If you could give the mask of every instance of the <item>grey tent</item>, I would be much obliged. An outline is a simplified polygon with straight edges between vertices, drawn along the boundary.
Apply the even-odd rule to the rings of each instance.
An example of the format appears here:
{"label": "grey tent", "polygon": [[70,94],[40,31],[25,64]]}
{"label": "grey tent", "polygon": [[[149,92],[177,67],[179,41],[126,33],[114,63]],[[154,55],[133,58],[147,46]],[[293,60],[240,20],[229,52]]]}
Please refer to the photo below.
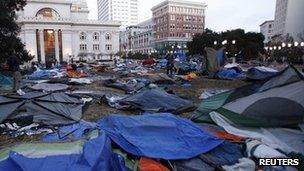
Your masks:
{"label": "grey tent", "polygon": [[136,108],[140,109],[144,111],[157,112],[169,112],[176,113],[184,111],[192,108],[193,107],[193,103],[191,101],[184,99],[172,94],[169,94],[165,91],[161,89],[150,89],[138,93],[134,95],[126,97],[121,100],[119,100],[119,102],[122,106],[129,105]]}
{"label": "grey tent", "polygon": [[30,87],[32,89],[38,91],[43,91],[50,92],[61,91],[66,90],[70,87],[68,85],[64,84],[58,84],[60,83],[55,84],[43,83],[38,83],[40,84],[36,84]]}
{"label": "grey tent", "polygon": [[49,125],[69,124],[80,120],[82,116],[82,109],[84,105],[80,98],[73,97],[64,93],[50,93],[50,94],[39,92],[31,92],[22,96],[14,95],[4,96],[0,96],[0,124],[7,119],[12,119],[17,118],[23,116],[33,116],[34,122],[43,123]]}
{"label": "grey tent", "polygon": [[192,120],[196,122],[213,122],[208,114],[213,111],[228,119],[237,125],[253,127],[260,127],[295,126],[304,122],[304,79],[302,74],[298,72],[295,68],[291,66],[274,76],[266,80],[216,95],[204,100],[197,110],[194,113]]}

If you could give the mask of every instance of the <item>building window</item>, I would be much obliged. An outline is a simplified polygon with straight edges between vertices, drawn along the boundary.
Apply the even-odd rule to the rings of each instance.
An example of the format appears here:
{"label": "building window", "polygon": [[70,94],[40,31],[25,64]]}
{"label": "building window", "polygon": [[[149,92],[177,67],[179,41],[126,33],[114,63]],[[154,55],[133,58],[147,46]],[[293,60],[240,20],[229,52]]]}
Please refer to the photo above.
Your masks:
{"label": "building window", "polygon": [[107,44],[106,46],[106,50],[109,51],[113,50],[112,49],[112,45],[111,44]]}
{"label": "building window", "polygon": [[86,40],[86,33],[85,32],[81,32],[80,35],[80,40]]}
{"label": "building window", "polygon": [[80,44],[80,51],[86,51],[87,49],[87,44]]}
{"label": "building window", "polygon": [[93,47],[94,52],[95,51],[99,51],[100,48],[98,47],[100,47],[99,44],[94,44]]}
{"label": "building window", "polygon": [[107,41],[108,40],[111,40],[111,36],[108,32],[105,37]]}
{"label": "building window", "polygon": [[99,39],[99,33],[97,32],[96,31],[93,35],[93,40],[94,40],[98,41]]}

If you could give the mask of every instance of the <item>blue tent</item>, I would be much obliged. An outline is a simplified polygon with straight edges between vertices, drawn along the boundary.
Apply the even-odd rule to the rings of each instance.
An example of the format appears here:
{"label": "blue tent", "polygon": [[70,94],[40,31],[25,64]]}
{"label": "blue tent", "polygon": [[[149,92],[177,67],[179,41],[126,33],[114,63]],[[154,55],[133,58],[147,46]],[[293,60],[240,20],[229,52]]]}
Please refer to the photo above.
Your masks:
{"label": "blue tent", "polygon": [[13,83],[12,78],[4,76],[5,75],[0,74],[0,88],[3,89],[8,90],[12,89],[12,85]]}
{"label": "blue tent", "polygon": [[143,156],[153,158],[158,158],[170,160],[188,159],[209,151],[221,144],[223,140],[212,136],[205,132],[195,124],[188,120],[166,113],[159,114],[154,114],[135,116],[111,115],[99,121],[97,124],[101,129],[105,131],[112,140],[127,152],[137,156]]}
{"label": "blue tent", "polygon": [[29,144],[31,146],[19,146],[9,151],[8,150],[0,151],[1,157],[2,157],[3,153],[8,153],[4,160],[0,158],[0,170],[15,171],[29,171],[33,170],[54,171],[65,171],[69,170],[74,171],[84,171],[107,170],[113,170],[122,171],[127,170],[122,159],[122,157],[112,152],[111,147],[111,141],[104,133],[96,139],[92,139],[83,144],[83,149],[77,149],[79,145],[71,143],[67,145],[66,143],[58,144]]}

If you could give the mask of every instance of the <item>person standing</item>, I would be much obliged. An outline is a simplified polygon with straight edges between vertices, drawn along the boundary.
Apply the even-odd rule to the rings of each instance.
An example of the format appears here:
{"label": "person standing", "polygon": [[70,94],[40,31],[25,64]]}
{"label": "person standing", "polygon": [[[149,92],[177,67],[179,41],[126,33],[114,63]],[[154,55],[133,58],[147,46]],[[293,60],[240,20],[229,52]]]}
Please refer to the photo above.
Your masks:
{"label": "person standing", "polygon": [[9,71],[12,72],[13,78],[13,92],[16,93],[20,88],[21,81],[22,77],[20,71],[20,66],[22,63],[20,59],[21,58],[19,58],[14,54],[15,55],[11,55],[13,56],[7,60],[7,63],[9,67]]}
{"label": "person standing", "polygon": [[167,54],[166,58],[167,62],[167,75],[173,75],[174,62],[174,58],[172,54]]}

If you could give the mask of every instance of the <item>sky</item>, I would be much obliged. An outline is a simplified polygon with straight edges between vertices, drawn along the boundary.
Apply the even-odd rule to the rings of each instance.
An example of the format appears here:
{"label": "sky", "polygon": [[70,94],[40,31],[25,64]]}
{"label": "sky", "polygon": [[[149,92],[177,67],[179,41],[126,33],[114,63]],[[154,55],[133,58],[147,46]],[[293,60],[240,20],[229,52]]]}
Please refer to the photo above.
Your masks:
{"label": "sky", "polygon": [[[206,28],[208,28],[217,31],[224,31],[233,29],[242,28],[248,31],[252,31],[259,32],[259,25],[265,21],[274,19],[275,8],[275,4],[276,0],[192,0],[190,1],[203,2],[207,3],[206,16]],[[150,9],[154,6],[164,1],[165,0],[138,0],[139,10],[139,22],[146,20],[151,18],[152,14]],[[97,0],[87,0],[90,11],[90,19],[97,19]]]}

